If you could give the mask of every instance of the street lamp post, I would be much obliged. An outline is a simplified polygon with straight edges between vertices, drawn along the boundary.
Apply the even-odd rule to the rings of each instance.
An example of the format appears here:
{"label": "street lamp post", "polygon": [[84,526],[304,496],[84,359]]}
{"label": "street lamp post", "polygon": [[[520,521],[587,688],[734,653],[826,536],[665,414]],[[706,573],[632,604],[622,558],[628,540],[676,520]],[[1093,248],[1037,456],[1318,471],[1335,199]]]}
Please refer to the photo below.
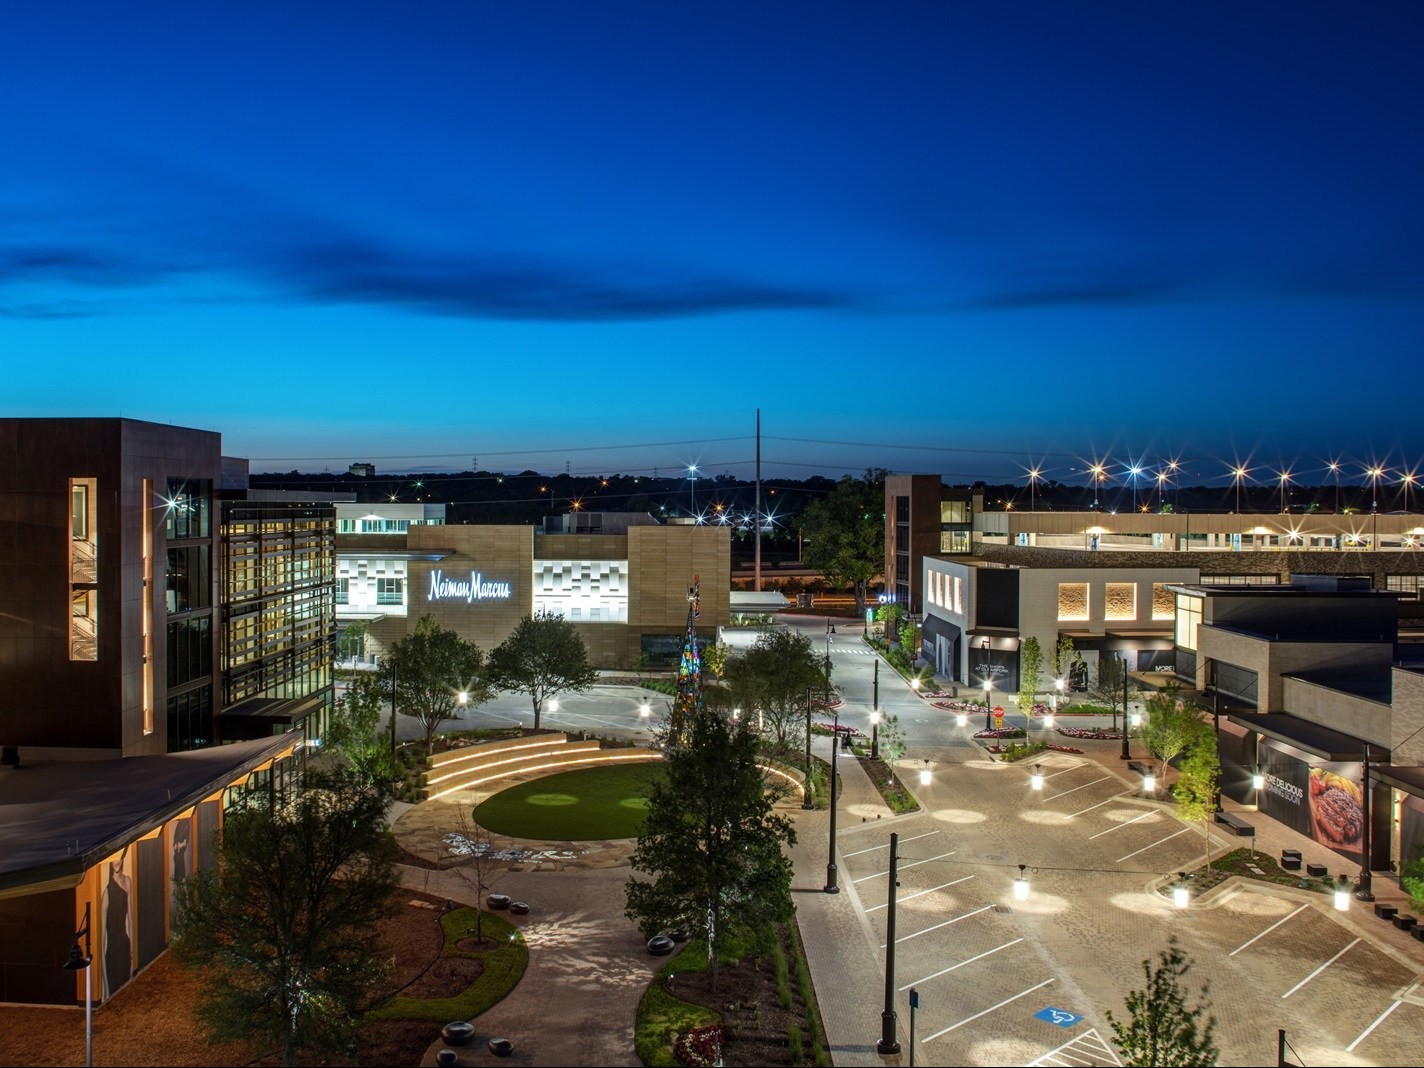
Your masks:
{"label": "street lamp post", "polygon": [[397,716],[397,695],[398,689],[397,680],[398,662],[392,657],[391,662],[391,694],[392,700],[391,729],[390,745],[392,758],[396,758],[397,744],[396,722]]}
{"label": "street lamp post", "polygon": [[1365,902],[1373,901],[1371,865],[1373,805],[1370,778],[1370,744],[1365,742],[1363,748],[1363,808],[1362,861],[1357,898]]}
{"label": "street lamp post", "polygon": [[1122,694],[1123,710],[1122,749],[1119,759],[1130,760],[1129,743],[1128,698],[1128,664],[1125,655],[1121,658],[1122,672]]}
{"label": "street lamp post", "polygon": [[1335,513],[1340,515],[1340,484],[1339,480],[1340,464],[1336,461],[1330,461],[1328,467],[1334,477],[1335,491]]}
{"label": "street lamp post", "polygon": [[1239,466],[1233,469],[1233,473],[1235,485],[1235,494],[1236,514],[1241,514],[1241,484],[1247,474],[1247,470],[1243,466]]}
{"label": "street lamp post", "polygon": [[[86,901],[83,925],[75,932],[75,940],[63,968],[68,971],[84,970],[85,974],[85,1066],[93,1066],[92,1027],[92,957],[90,937],[90,904]],[[80,949],[79,940],[82,936],[84,943],[83,950]]]}
{"label": "street lamp post", "polygon": [[[1213,686],[1213,721],[1215,736],[1215,743],[1219,753],[1220,747],[1220,724],[1219,701],[1219,691]],[[1223,807],[1221,803],[1220,778],[1218,774],[1214,791],[1214,812],[1223,812]]]}
{"label": "street lamp post", "polygon": [[807,686],[806,695],[805,766],[805,773],[804,794],[802,810],[810,810],[814,808],[814,803],[812,797],[812,766],[811,743],[811,728],[812,692],[811,688]]}
{"label": "street lamp post", "polygon": [[1286,488],[1291,478],[1290,470],[1286,470],[1281,472],[1279,476],[1281,487],[1281,511],[1284,515],[1288,510],[1286,500]]}
{"label": "street lamp post", "polygon": [[838,710],[834,720],[832,747],[832,759],[830,789],[830,816],[827,872],[824,893],[833,894],[840,892],[837,882],[838,873],[835,861],[836,821],[837,795],[838,754],[840,747]]}
{"label": "street lamp post", "polygon": [[876,1045],[877,1052],[883,1056],[898,1054],[901,1048],[897,1038],[897,1019],[895,1005],[896,904],[898,881],[898,832],[890,835],[890,851],[888,877],[887,920],[884,1001],[881,1017],[882,1027],[881,1036]]}
{"label": "street lamp post", "polygon": [[991,700],[992,680],[987,677],[984,681],[985,711],[985,730],[991,730]]}

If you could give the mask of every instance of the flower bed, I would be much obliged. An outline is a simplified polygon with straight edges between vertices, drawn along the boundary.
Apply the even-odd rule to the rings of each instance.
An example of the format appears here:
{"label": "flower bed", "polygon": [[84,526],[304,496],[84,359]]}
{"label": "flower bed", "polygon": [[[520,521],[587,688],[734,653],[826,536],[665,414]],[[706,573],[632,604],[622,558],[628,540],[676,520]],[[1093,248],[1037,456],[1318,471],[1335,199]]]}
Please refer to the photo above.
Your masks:
{"label": "flower bed", "polygon": [[836,733],[840,736],[858,737],[862,733],[856,728],[847,724],[839,724],[824,722],[814,722],[812,726],[813,733],[826,734]]}
{"label": "flower bed", "polygon": [[973,737],[977,739],[1008,739],[1023,738],[1027,735],[1023,727],[1001,727],[986,730],[982,729],[974,733]]}
{"label": "flower bed", "polygon": [[[936,700],[932,702],[935,707],[955,712],[983,712],[985,707],[982,703],[978,703],[956,700]],[[934,697],[938,695],[928,695]]]}
{"label": "flower bed", "polygon": [[1055,728],[1058,734],[1070,738],[1092,740],[1119,740],[1123,737],[1120,731],[1059,726]]}
{"label": "flower bed", "polygon": [[674,1052],[680,1062],[692,1068],[711,1068],[721,1062],[722,1029],[720,1025],[710,1025],[691,1029],[678,1035],[673,1044]]}

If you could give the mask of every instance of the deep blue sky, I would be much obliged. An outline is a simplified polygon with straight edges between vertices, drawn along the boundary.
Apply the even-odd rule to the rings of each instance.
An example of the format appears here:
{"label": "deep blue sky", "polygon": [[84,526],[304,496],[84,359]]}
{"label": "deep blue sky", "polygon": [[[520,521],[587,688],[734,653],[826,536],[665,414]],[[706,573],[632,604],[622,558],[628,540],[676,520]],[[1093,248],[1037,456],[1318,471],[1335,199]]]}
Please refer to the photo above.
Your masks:
{"label": "deep blue sky", "polygon": [[6,9],[0,50],[0,415],[121,414],[222,430],[227,451],[254,457],[254,469],[339,469],[360,458],[387,468],[465,467],[668,471],[688,462],[749,476],[754,408],[762,407],[769,471],[834,474],[873,465],[974,478],[1038,461],[1063,480],[1086,460],[1180,456],[1205,479],[1236,457],[1315,478],[1329,455],[1409,467],[1424,456],[1419,373],[1424,325],[1424,7],[1418,4],[820,3],[27,4]]}

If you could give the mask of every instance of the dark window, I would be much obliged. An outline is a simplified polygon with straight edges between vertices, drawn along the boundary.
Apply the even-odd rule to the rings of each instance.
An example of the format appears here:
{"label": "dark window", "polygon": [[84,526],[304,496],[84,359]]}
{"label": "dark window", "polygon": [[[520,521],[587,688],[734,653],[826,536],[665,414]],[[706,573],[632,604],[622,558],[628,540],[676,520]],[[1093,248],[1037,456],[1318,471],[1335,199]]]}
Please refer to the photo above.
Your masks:
{"label": "dark window", "polygon": [[650,664],[658,666],[673,666],[679,663],[683,652],[684,636],[677,634],[652,635],[644,634],[641,638],[641,651],[647,655]]}
{"label": "dark window", "polygon": [[897,524],[908,524],[910,520],[910,500],[908,496],[897,496],[895,499],[895,517]]}
{"label": "dark window", "polygon": [[404,580],[400,578],[376,578],[376,604],[381,605],[399,605],[403,603]]}
{"label": "dark window", "polygon": [[167,700],[168,752],[178,752],[201,748],[212,743],[212,686],[202,686],[185,693],[171,696]]}
{"label": "dark window", "polygon": [[1257,672],[1220,661],[1213,661],[1211,671],[1211,685],[1228,703],[1258,706],[1258,676]]}
{"label": "dark window", "polygon": [[167,611],[172,614],[210,607],[210,547],[206,545],[168,548],[166,584]]}
{"label": "dark window", "polygon": [[349,578],[339,578],[337,581],[335,603],[340,605],[349,604],[350,581]]}
{"label": "dark window", "polygon": [[167,684],[169,688],[177,687],[212,674],[210,630],[210,619],[206,617],[171,621],[168,626],[167,661]]}

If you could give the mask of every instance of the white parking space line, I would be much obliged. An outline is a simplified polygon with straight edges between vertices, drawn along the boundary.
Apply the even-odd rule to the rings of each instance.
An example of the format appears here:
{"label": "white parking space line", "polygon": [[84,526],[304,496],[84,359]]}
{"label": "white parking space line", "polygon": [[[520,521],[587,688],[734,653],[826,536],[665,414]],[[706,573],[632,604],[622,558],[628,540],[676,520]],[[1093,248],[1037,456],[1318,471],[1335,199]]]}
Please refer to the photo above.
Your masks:
{"label": "white parking space line", "polygon": [[[906,896],[897,898],[897,902],[902,904],[915,898],[973,879],[973,875],[967,876]],[[888,903],[870,907],[863,910],[867,913],[888,908]]]}
{"label": "white parking space line", "polygon": [[1156,847],[1184,833],[1194,829],[1190,827],[1185,827],[1176,832],[1146,846],[1115,861],[1115,863],[1121,863],[1124,861]]}
{"label": "white parking space line", "polygon": [[[905,864],[898,864],[898,870],[902,871],[925,864],[940,860],[955,855],[957,851],[951,851],[937,856]],[[889,875],[888,869],[874,874],[852,880],[853,884],[880,877]]]}
{"label": "white parking space line", "polygon": [[1311,981],[1328,967],[1362,940],[1357,937],[1350,943],[1295,986],[1281,996],[1283,1000],[1287,998]]}
{"label": "white parking space line", "polygon": [[989,1008],[929,1036],[922,1040],[927,1043],[998,1009],[1016,1000],[1052,983],[1057,980],[1050,978],[1011,997]]}
{"label": "white parking space line", "polygon": [[1072,818],[1077,816],[1104,806],[1119,799],[1116,795],[1087,808],[1068,814],[1067,818]]}
{"label": "white parking space line", "polygon": [[[844,859],[877,850],[889,848],[889,842],[885,844],[874,846],[848,853],[842,854],[842,858]],[[901,844],[938,834],[943,832],[936,830],[922,834],[909,837],[901,840]]]}
{"label": "white parking space line", "polygon": [[1396,1009],[1403,1003],[1397,999],[1378,1017],[1346,1048],[1346,1052],[1353,1052],[1358,1045],[1381,1023]]}
{"label": "white parking space line", "polygon": [[913,983],[907,984],[898,988],[902,992],[912,987],[921,985],[960,968],[1024,941],[1023,937],[1019,937],[1010,942],[967,959],[923,978]]}
{"label": "white parking space line", "polygon": [[1090,836],[1088,840],[1092,840],[1152,816],[1159,815],[1154,811],[1147,811],[1141,815],[1130,820],[1122,824],[1117,825],[1097,834]]}
{"label": "white parking space line", "polygon": [[1118,1066],[1122,1064],[1115,1051],[1102,1038],[1095,1029],[1089,1029],[1077,1037],[1049,1052],[1030,1064],[1030,1068],[1047,1068],[1051,1066],[1093,1066],[1097,1065]]}
{"label": "white parking space line", "polygon": [[1292,918],[1310,907],[1308,904],[1300,906],[1295,910],[1228,954],[1228,956],[1234,956],[1271,932]]}
{"label": "white parking space line", "polygon": [[1044,776],[1045,780],[1053,778],[1057,776],[1081,769],[1082,767],[1087,766],[1087,762],[1080,762],[1062,770]]}
{"label": "white parking space line", "polygon": [[[896,939],[897,944],[911,940],[925,934],[929,933],[992,909],[993,905],[987,905],[970,912],[905,936]],[[880,949],[886,949],[888,944],[881,944]]]}
{"label": "white parking space line", "polygon": [[1111,776],[1105,776],[1091,781],[1078,787],[1044,798],[1044,802],[1050,801],[1096,784],[1113,777]]}

